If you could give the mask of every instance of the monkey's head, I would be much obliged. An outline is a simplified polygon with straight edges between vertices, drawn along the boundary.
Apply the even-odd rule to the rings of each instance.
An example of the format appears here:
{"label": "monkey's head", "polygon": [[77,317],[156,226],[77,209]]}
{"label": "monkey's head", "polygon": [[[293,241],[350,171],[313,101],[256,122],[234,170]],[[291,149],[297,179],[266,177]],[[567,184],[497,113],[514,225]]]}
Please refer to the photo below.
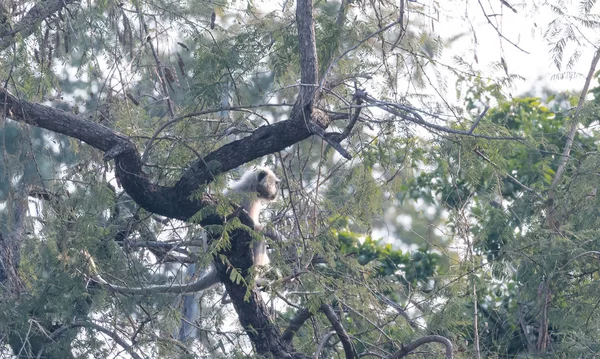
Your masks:
{"label": "monkey's head", "polygon": [[279,187],[280,180],[269,168],[263,167],[259,167],[256,169],[257,181],[257,186],[258,198],[262,199],[265,201],[273,201],[277,198]]}

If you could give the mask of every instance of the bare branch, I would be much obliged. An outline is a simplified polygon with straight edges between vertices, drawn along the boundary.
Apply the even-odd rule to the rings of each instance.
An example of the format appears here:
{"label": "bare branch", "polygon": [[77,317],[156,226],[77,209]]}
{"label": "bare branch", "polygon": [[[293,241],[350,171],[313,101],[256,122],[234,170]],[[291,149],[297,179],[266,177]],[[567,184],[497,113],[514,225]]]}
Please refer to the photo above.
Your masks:
{"label": "bare branch", "polygon": [[[142,357],[136,353],[133,349],[133,347],[128,344],[122,339],[121,335],[111,331],[99,325],[92,322],[75,321],[58,329],[51,334],[50,339],[54,340],[61,336],[64,333],[71,329],[77,328],[84,327],[90,328],[103,333],[110,337],[113,340],[132,356],[135,359],[142,359]],[[41,358],[45,348],[41,348],[38,354],[38,358]]]}
{"label": "bare branch", "polygon": [[515,13],[517,13],[517,10],[510,4],[505,0],[500,0],[500,1],[502,4],[510,9]]}
{"label": "bare branch", "polygon": [[354,113],[350,119],[348,124],[341,134],[335,134],[332,138],[335,142],[340,142],[348,137],[351,133],[351,132],[360,116],[360,114],[362,109],[363,108],[359,106],[362,104],[362,97],[366,95],[365,91],[356,89],[354,97],[357,106],[354,109]]}
{"label": "bare branch", "polygon": [[597,65],[600,59],[600,47],[596,52],[592,60],[588,74],[583,88],[581,92],[576,110],[571,121],[571,127],[566,139],[564,150],[557,169],[556,174],[551,183],[551,190],[555,189],[557,185],[560,181],[565,170],[579,122],[579,116],[587,95],[587,93]]}
{"label": "bare branch", "polygon": [[345,329],[342,325],[338,317],[335,313],[332,307],[326,304],[322,304],[320,309],[323,311],[334,328],[341,342],[344,349],[346,359],[352,359],[357,357],[355,350],[351,342],[350,338]]}
{"label": "bare branch", "polygon": [[308,127],[311,132],[312,133],[320,137],[324,140],[335,149],[346,159],[351,160],[352,158],[348,151],[343,148],[339,142],[334,140],[334,135],[341,136],[341,134],[326,134],[324,130],[318,126],[313,123],[308,123]]}
{"label": "bare branch", "polygon": [[332,336],[336,334],[336,331],[330,331],[323,337],[319,343],[319,344],[315,353],[313,356],[313,359],[318,359],[320,354],[324,347]]}
{"label": "bare branch", "polygon": [[453,359],[453,347],[451,342],[446,338],[442,336],[436,335],[430,335],[418,339],[411,342],[406,345],[404,345],[402,349],[385,358],[388,359],[397,359],[404,358],[417,348],[425,344],[436,342],[439,343],[444,344],[446,348],[445,355],[445,359]]}
{"label": "bare branch", "polygon": [[290,343],[296,333],[301,327],[313,314],[309,310],[305,308],[300,308],[296,313],[290,321],[289,325],[286,329],[282,335],[282,340],[286,341],[286,342]]}
{"label": "bare branch", "polygon": [[210,265],[200,276],[196,281],[190,283],[179,285],[151,285],[143,287],[131,287],[115,285],[108,282],[101,276],[97,273],[92,276],[92,279],[104,286],[110,290],[121,294],[142,295],[146,296],[149,295],[163,293],[176,293],[180,294],[197,292],[205,290],[218,283],[219,279],[217,272],[214,266]]}
{"label": "bare branch", "polygon": [[495,24],[493,24],[486,12],[484,7],[480,0],[478,0],[478,2],[482,11],[484,16],[491,27],[492,26],[499,36],[505,40],[519,50],[525,53],[526,54],[530,54],[529,52],[525,50],[520,47],[515,43],[502,34],[502,33]]}
{"label": "bare branch", "polygon": [[487,107],[486,105],[484,109],[473,124],[468,133],[471,134],[472,134],[475,129],[478,125],[481,120],[485,116],[489,109],[488,105]]}
{"label": "bare branch", "polygon": [[377,296],[380,300],[394,308],[408,323],[413,329],[418,330],[419,328],[418,324],[413,320],[410,317],[405,309],[400,305],[394,301],[390,299],[384,295],[380,294],[377,294]]}
{"label": "bare branch", "polygon": [[404,105],[386,102],[375,99],[367,94],[361,97],[366,101],[390,113],[400,117],[405,120],[409,121],[422,126],[426,128],[452,134],[469,136],[472,137],[494,140],[521,140],[524,138],[509,136],[489,136],[470,133],[470,131],[466,131],[449,128],[425,121],[421,115],[419,114],[417,109]]}

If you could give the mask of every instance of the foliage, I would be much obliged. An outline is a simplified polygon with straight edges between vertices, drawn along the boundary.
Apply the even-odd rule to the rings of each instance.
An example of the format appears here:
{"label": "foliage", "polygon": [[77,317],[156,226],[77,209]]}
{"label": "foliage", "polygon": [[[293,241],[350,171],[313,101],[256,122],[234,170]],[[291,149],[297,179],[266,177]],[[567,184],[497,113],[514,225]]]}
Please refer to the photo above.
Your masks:
{"label": "foliage", "polygon": [[[477,31],[448,35],[442,30],[470,17],[457,14],[454,3],[334,1],[284,3],[175,1],[169,0],[75,2],[68,0],[16,1],[0,2],[0,144],[4,153],[0,171],[0,353],[32,358],[147,357],[167,358],[322,357],[441,357],[443,347],[456,358],[593,357],[600,351],[598,310],[599,252],[598,140],[599,88],[579,93],[549,91],[517,97],[508,94],[514,81],[520,79],[503,56],[484,71],[478,71]],[[581,33],[599,27],[593,1],[583,1],[575,11],[560,0],[547,5],[556,16],[544,31],[554,65],[573,71],[585,49]],[[282,180],[281,197],[262,212],[262,225],[252,227],[236,196],[224,192],[228,182],[255,164],[271,166]],[[521,49],[504,35],[489,9],[514,7],[503,1],[495,5],[477,4],[502,45]],[[251,242],[267,240],[272,264],[266,268],[251,265]],[[472,63],[456,51],[467,36],[474,47]],[[171,194],[152,206],[142,201],[159,193]],[[196,285],[212,275],[221,283],[199,289]],[[259,137],[261,146],[243,146]],[[310,9],[310,21],[302,18],[302,10]],[[570,71],[557,77],[576,78]],[[293,127],[276,127],[296,120]],[[316,73],[313,83],[302,83]]]}

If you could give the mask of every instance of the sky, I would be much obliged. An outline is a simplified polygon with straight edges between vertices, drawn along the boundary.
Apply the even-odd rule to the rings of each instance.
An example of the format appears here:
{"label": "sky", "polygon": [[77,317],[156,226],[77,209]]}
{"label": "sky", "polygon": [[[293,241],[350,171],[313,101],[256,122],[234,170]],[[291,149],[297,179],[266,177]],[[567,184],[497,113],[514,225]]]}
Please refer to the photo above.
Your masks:
{"label": "sky", "polygon": [[[492,65],[504,59],[509,74],[516,74],[524,78],[514,83],[514,88],[507,90],[507,94],[514,97],[526,95],[543,96],[543,89],[579,92],[583,86],[595,51],[593,44],[598,43],[598,35],[580,26],[575,28],[576,36],[580,46],[576,42],[568,43],[565,49],[563,64],[567,63],[570,56],[577,49],[581,49],[581,56],[571,69],[557,68],[552,59],[551,50],[553,46],[545,34],[554,20],[560,22],[559,28],[567,28],[568,16],[558,17],[550,8],[552,1],[544,3],[528,0],[517,3],[509,2],[516,12],[503,5],[501,0],[493,0],[439,1],[418,0],[409,4],[414,11],[422,11],[422,18],[431,18],[427,23],[432,32],[446,36],[446,48],[440,61],[447,65],[455,65],[454,57],[458,56],[485,75],[505,76],[504,71]],[[381,238],[404,250],[415,248],[400,241],[393,229],[381,227],[373,230],[374,238]],[[565,10],[568,15],[579,16],[578,2],[569,2]],[[573,72],[576,76],[566,79],[560,79],[556,76],[566,71]],[[396,221],[410,229],[411,217]],[[454,95],[452,79],[449,83],[448,96]],[[457,99],[450,99],[458,105],[462,105],[464,101]],[[600,10],[600,5],[594,8],[596,15]],[[489,23],[483,12],[489,16]],[[416,18],[414,13],[408,16]]]}
{"label": "sky", "polygon": [[[599,36],[581,26],[574,27],[575,35],[581,45],[582,54],[575,66],[570,70],[563,68],[559,70],[552,61],[551,50],[552,46],[544,35],[552,21],[562,22],[560,28],[567,28],[563,24],[570,21],[568,16],[559,17],[551,11],[551,5],[560,1],[543,2],[527,0],[519,2],[510,2],[516,13],[502,4],[501,0],[484,0],[478,1],[469,0],[465,1],[442,1],[437,4],[441,9],[439,17],[440,21],[435,23],[436,31],[441,34],[466,34],[449,45],[449,50],[444,55],[444,61],[452,61],[450,56],[457,54],[476,68],[486,73],[491,72],[490,64],[504,58],[509,73],[523,76],[526,80],[517,82],[512,95],[517,96],[527,91],[545,86],[555,90],[578,90],[582,87],[594,53],[593,44],[597,42]],[[573,71],[580,74],[579,78],[560,80],[552,78],[563,71]],[[567,2],[566,15],[579,16],[578,2]],[[574,42],[568,44],[566,48],[563,63],[566,64],[570,55],[577,47]],[[432,8],[429,1],[422,2],[424,9]],[[591,12],[598,14],[600,6],[596,6]],[[489,23],[484,15],[484,10],[493,26]],[[473,28],[467,27],[470,22]],[[503,38],[498,35],[498,31],[502,34]]]}

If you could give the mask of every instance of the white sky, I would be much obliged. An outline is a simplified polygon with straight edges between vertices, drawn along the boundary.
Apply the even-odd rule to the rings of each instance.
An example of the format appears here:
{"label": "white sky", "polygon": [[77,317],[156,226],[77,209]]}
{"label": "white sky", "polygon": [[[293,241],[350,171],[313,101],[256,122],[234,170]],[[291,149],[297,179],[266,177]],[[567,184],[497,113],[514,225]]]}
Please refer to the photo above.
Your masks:
{"label": "white sky", "polygon": [[[487,22],[479,2],[475,0],[457,1],[441,1],[434,4],[434,0],[420,0],[409,5],[420,7],[422,12],[432,19],[428,24],[431,31],[449,39],[459,34],[464,35],[448,44],[440,62],[451,66],[455,64],[453,57],[458,56],[486,76],[504,76],[490,65],[504,59],[507,65],[508,73],[522,76],[524,80],[515,82],[515,88],[504,90],[510,95],[516,97],[532,91],[534,96],[541,96],[543,88],[559,91],[571,90],[578,93],[583,86],[595,50],[592,44],[598,43],[599,36],[579,25],[578,38],[582,54],[576,65],[571,70],[563,68],[576,47],[574,43],[568,44],[563,56],[563,67],[560,71],[552,60],[550,43],[544,36],[551,21],[558,18],[550,9],[547,1],[543,6],[536,1],[514,2],[508,1],[517,11],[517,13],[502,5],[501,0],[481,0],[485,13],[490,16],[491,21],[508,41],[500,37],[496,29]],[[373,228],[373,238],[382,238],[404,250],[411,249],[409,245],[399,242],[391,228]],[[564,71],[576,72],[581,76],[571,79],[559,80],[554,77]],[[570,2],[570,15],[578,15],[578,2]],[[448,96],[453,96],[454,79],[449,81]],[[411,221],[404,220],[399,222],[407,228],[411,228]],[[593,10],[598,14],[600,6],[596,6]],[[408,16],[415,20],[415,13]],[[592,87],[598,83],[592,81]],[[564,16],[561,21],[568,20]],[[463,103],[459,99],[458,106]]]}
{"label": "white sky", "polygon": [[[576,66],[571,70],[580,73],[583,77],[570,80],[558,80],[550,78],[560,72],[553,63],[550,52],[551,47],[543,35],[547,31],[549,23],[558,17],[551,12],[548,3],[556,3],[551,0],[544,5],[537,1],[508,2],[516,9],[517,13],[502,5],[501,0],[480,0],[487,15],[498,14],[489,18],[504,36],[529,54],[520,50],[505,40],[500,38],[497,31],[488,23],[478,1],[468,0],[464,2],[450,1],[443,1],[437,4],[442,10],[438,22],[434,23],[436,32],[443,34],[454,34],[465,32],[465,36],[451,44],[445,54],[444,62],[451,62],[450,56],[458,54],[466,61],[472,64],[474,68],[486,73],[492,72],[489,64],[504,58],[507,64],[508,72],[523,76],[527,80],[516,83],[516,88],[512,95],[517,96],[542,84],[555,90],[578,90],[582,88],[586,76],[593,56],[592,44],[597,44],[598,36],[578,25],[577,37],[584,50]],[[564,52],[563,65],[567,63],[570,55],[575,48],[574,44],[569,44]],[[578,2],[566,2],[570,4],[568,14],[578,15]],[[598,14],[600,6],[596,6],[593,10]],[[468,19],[474,28],[468,28]],[[443,14],[450,14],[445,19]],[[471,35],[474,29],[476,36]],[[562,17],[563,22],[568,18]]]}

